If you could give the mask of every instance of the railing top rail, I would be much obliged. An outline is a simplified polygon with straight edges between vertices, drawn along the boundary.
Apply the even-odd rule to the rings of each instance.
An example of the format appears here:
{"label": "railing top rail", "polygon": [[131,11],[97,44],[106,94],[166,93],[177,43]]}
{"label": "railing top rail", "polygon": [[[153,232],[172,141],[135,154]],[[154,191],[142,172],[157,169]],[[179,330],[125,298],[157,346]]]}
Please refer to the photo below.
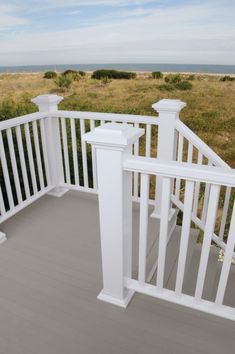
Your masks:
{"label": "railing top rail", "polygon": [[133,157],[135,156],[125,159],[123,167],[126,171],[137,172],[173,178],[177,178],[212,184],[228,186],[235,187],[235,170],[226,168],[203,165],[199,165],[190,163],[171,161],[165,161],[153,158],[139,157]]}
{"label": "railing top rail", "polygon": [[230,168],[230,166],[217,155],[209,146],[205,143],[180,120],[176,120],[176,127],[177,131],[190,141],[197,149],[215,165],[218,167]]}
{"label": "railing top rail", "polygon": [[95,112],[75,111],[69,111],[59,110],[54,112],[50,113],[51,116],[57,118],[59,117],[64,118],[85,119],[94,120],[101,120],[117,122],[126,122],[145,124],[157,125],[159,124],[159,120],[158,118],[154,116],[136,115],[129,114],[109,113]]}
{"label": "railing top rail", "polygon": [[10,119],[0,122],[0,131],[3,130],[10,128],[16,127],[16,126],[30,122],[47,117],[48,114],[45,112],[36,112],[34,113],[33,113]]}

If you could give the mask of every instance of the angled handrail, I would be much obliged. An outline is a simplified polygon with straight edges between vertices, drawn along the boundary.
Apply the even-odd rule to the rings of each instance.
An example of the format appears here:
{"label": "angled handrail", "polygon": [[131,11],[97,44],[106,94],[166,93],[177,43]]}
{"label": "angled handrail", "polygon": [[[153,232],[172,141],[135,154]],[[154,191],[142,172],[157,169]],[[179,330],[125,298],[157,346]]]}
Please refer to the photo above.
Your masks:
{"label": "angled handrail", "polygon": [[176,130],[194,146],[206,157],[215,165],[219,167],[230,168],[230,166],[217,154],[201,139],[192,131],[181,121],[177,119],[176,124]]}

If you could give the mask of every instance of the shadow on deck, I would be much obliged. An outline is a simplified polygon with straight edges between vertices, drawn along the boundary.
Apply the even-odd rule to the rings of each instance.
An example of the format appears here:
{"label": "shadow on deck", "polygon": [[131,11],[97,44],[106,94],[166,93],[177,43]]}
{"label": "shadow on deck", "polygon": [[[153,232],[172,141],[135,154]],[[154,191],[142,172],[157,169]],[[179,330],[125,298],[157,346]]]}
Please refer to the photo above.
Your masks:
{"label": "shadow on deck", "polygon": [[[0,248],[0,353],[9,354],[87,354],[112,354],[193,353],[232,353],[234,349],[234,336],[235,324],[231,321],[222,319],[146,296],[136,294],[127,310],[100,302],[96,298],[102,287],[98,208],[96,198],[80,194],[68,193],[62,198],[44,197],[2,225],[1,230],[7,233],[8,239]],[[169,254],[172,264],[168,262],[169,268],[167,283],[170,289],[174,284],[176,259]],[[197,253],[198,245],[193,244],[189,265],[191,275],[198,260]],[[186,291],[190,292],[194,283],[193,277],[188,277],[185,285]],[[138,228],[137,218],[138,213],[134,210],[134,230]],[[172,250],[178,237],[172,237]],[[156,221],[152,221],[153,231]],[[138,249],[136,245],[135,250],[135,256]],[[154,246],[151,253],[155,253]]]}

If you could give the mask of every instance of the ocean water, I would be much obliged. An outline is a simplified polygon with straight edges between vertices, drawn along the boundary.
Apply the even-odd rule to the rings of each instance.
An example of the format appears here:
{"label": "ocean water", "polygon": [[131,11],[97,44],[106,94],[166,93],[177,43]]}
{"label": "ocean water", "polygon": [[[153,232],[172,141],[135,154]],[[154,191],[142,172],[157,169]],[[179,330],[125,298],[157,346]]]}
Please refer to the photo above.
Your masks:
{"label": "ocean water", "polygon": [[99,69],[113,69],[129,71],[137,71],[150,72],[154,71],[171,72],[185,72],[206,73],[231,74],[235,74],[235,65],[215,65],[187,64],[65,64],[63,65],[39,65],[17,66],[0,66],[0,72],[6,73],[29,72],[43,72],[51,70],[56,70],[59,72],[69,69],[81,70],[88,71],[93,71]]}

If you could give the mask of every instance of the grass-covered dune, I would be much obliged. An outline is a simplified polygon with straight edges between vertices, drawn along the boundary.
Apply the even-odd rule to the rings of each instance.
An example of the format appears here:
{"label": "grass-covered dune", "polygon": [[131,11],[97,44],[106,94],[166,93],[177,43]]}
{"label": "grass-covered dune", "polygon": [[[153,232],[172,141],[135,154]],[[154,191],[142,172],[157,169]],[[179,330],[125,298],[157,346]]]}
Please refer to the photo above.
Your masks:
{"label": "grass-covered dune", "polygon": [[[152,104],[164,98],[180,99],[186,102],[187,106],[181,113],[181,120],[199,136],[227,162],[231,167],[235,168],[235,80],[229,76],[223,77],[217,75],[167,74],[163,75],[158,73],[143,73],[136,75],[123,75],[123,80],[115,73],[105,76],[103,72],[95,77],[90,74],[68,70],[62,75],[55,75],[50,73],[44,77],[44,73],[24,74],[0,74],[0,121],[36,111],[36,107],[29,101],[34,97],[40,94],[48,93],[61,95],[65,98],[60,105],[60,109],[137,114],[156,115],[152,108]],[[226,226],[225,236],[227,235],[235,193],[234,188],[230,201],[228,222]],[[223,205],[223,199],[221,197],[218,218],[217,232]],[[88,168],[91,173],[91,154],[88,150]],[[203,192],[199,199],[199,210],[203,201]],[[154,196],[154,188],[152,184],[151,195]],[[179,214],[178,220],[179,224],[183,215]],[[71,146],[71,140],[68,136],[68,145]],[[153,130],[152,134],[156,134],[157,140],[157,131]],[[140,145],[140,150],[144,150],[144,146]],[[3,177],[0,170],[0,182]]]}
{"label": "grass-covered dune", "polygon": [[35,107],[29,100],[36,95],[48,93],[63,95],[66,99],[60,104],[61,109],[125,113],[154,115],[151,105],[163,98],[181,99],[187,103],[187,107],[181,112],[181,119],[226,161],[231,166],[235,168],[235,81],[221,81],[221,76],[201,75],[180,75],[181,81],[187,81],[192,84],[192,88],[184,90],[165,79],[166,76],[156,79],[147,73],[138,74],[135,79],[125,80],[100,80],[92,79],[90,74],[83,76],[78,80],[73,81],[69,89],[58,88],[54,79],[45,79],[43,73],[33,74],[0,74],[0,121],[34,111]]}

